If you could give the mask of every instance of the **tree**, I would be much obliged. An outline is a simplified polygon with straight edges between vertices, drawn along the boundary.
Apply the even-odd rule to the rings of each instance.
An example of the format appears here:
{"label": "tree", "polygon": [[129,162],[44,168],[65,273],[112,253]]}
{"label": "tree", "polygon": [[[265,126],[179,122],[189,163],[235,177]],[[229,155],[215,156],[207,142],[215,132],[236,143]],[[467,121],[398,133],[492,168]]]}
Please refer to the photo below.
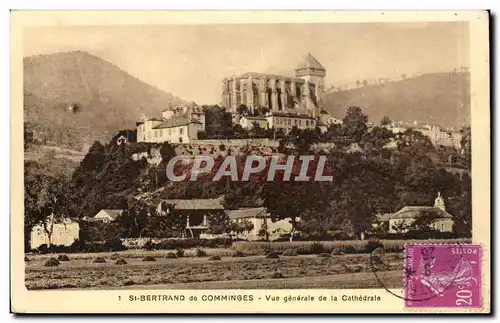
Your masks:
{"label": "tree", "polygon": [[361,83],[358,79],[356,82],[356,87],[358,87],[358,89],[361,85]]}
{"label": "tree", "polygon": [[309,151],[312,144],[319,142],[320,137],[320,133],[318,131],[310,129],[299,129],[295,125],[285,138],[286,142],[294,145],[300,153],[305,153]]}
{"label": "tree", "polygon": [[187,225],[187,215],[176,209],[175,210],[175,205],[164,202],[162,202],[161,207],[161,212],[160,216],[164,216],[166,220],[165,221],[165,226],[171,230],[171,237],[181,237],[185,232]]}
{"label": "tree", "polygon": [[254,115],[257,116],[264,116],[270,111],[269,108],[265,107],[258,107],[255,111]]}
{"label": "tree", "polygon": [[364,87],[367,87],[368,85],[368,81],[367,80],[363,80],[363,82],[362,82]]}
{"label": "tree", "polygon": [[220,212],[214,212],[208,215],[208,219],[207,217],[208,222],[209,232],[216,235],[223,234],[230,234],[233,228],[228,214],[227,213],[223,211],[218,211]]}
{"label": "tree", "polygon": [[364,133],[362,140],[363,142],[372,144],[378,153],[379,151],[379,156],[381,156],[381,152],[385,145],[390,142],[391,138],[394,138],[395,136],[393,132],[383,127],[376,126],[371,131]]}
{"label": "tree", "polygon": [[242,104],[237,108],[237,112],[241,115],[246,115],[248,112],[248,107],[246,105]]}
{"label": "tree", "polygon": [[401,79],[404,80],[407,78],[407,75],[403,73],[402,75],[401,73]]}
{"label": "tree", "polygon": [[432,226],[437,220],[439,216],[435,211],[431,210],[423,210],[419,216],[409,225],[409,231],[418,232],[426,232],[430,230]]}
{"label": "tree", "polygon": [[367,116],[363,114],[361,108],[357,107],[348,107],[346,114],[343,120],[343,128],[344,134],[356,142],[359,142],[364,134],[367,130],[367,126],[368,118]]}
{"label": "tree", "polygon": [[268,236],[268,229],[267,222],[264,222],[261,227],[261,228],[257,234],[258,236],[262,238],[266,241],[267,241],[269,237]]}
{"label": "tree", "polygon": [[48,238],[48,248],[51,247],[54,225],[63,219],[67,210],[67,202],[65,194],[66,183],[63,178],[55,176],[49,176],[42,174],[38,174],[30,172],[30,168],[25,166],[24,198],[25,216],[25,241],[29,243],[29,236],[33,227],[37,224],[41,226]]}
{"label": "tree", "polygon": [[462,150],[462,154],[467,162],[470,170],[471,164],[471,130],[470,126],[464,126],[460,131],[462,137],[461,138],[460,143]]}
{"label": "tree", "polygon": [[24,122],[24,149],[27,150],[34,142],[34,135],[33,130],[29,128],[29,124],[26,122]]}
{"label": "tree", "polygon": [[408,231],[410,227],[405,221],[399,221],[395,223],[394,223],[390,229],[398,233],[404,233]]}
{"label": "tree", "polygon": [[128,209],[124,210],[123,213],[114,221],[119,225],[122,230],[122,237],[131,238],[136,238],[141,237],[148,224],[148,211],[147,207],[133,204],[128,206]]}
{"label": "tree", "polygon": [[248,137],[248,133],[240,124],[236,124],[233,126],[233,130],[235,137],[240,138],[246,138]]}
{"label": "tree", "polygon": [[400,151],[408,154],[414,157],[418,157],[427,156],[428,153],[435,151],[435,148],[431,141],[429,137],[424,135],[419,131],[414,130],[410,128],[403,133],[402,134],[398,134],[397,139],[398,143],[398,147]]}
{"label": "tree", "polygon": [[387,116],[385,116],[381,119],[380,124],[382,126],[386,126],[391,124],[392,123],[391,119]]}
{"label": "tree", "polygon": [[327,200],[326,187],[318,183],[321,182],[300,182],[282,181],[278,179],[274,181],[265,183],[262,189],[261,196],[273,222],[279,220],[290,219],[292,225],[291,240],[298,228],[298,219],[307,211],[315,211],[320,212],[326,208],[326,203],[321,202]]}

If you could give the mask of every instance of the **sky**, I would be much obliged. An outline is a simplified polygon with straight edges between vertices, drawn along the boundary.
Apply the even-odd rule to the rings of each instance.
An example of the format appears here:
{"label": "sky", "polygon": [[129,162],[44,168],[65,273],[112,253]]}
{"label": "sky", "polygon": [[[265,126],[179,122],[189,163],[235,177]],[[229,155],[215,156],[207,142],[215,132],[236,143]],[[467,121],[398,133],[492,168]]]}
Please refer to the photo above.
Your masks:
{"label": "sky", "polygon": [[143,81],[182,98],[200,104],[220,103],[222,78],[251,71],[293,76],[295,68],[309,52],[326,68],[326,87],[353,83],[357,80],[399,77],[403,74],[410,75],[434,72],[447,72],[462,66],[469,66],[469,31],[467,23],[457,22],[438,22],[434,23],[379,23],[291,24],[173,25],[115,26],[71,26],[26,28],[23,34],[24,56],[82,50],[111,62]]}

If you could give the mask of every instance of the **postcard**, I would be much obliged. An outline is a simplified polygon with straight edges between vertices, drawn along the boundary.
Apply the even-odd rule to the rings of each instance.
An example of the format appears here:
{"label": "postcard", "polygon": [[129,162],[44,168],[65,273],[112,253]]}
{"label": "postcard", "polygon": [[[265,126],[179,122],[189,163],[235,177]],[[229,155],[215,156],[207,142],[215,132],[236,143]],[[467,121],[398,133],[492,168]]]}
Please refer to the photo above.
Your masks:
{"label": "postcard", "polygon": [[11,309],[12,313],[186,313],[261,313],[394,314],[439,313],[490,314],[491,248],[490,174],[489,13],[483,11],[11,11]]}

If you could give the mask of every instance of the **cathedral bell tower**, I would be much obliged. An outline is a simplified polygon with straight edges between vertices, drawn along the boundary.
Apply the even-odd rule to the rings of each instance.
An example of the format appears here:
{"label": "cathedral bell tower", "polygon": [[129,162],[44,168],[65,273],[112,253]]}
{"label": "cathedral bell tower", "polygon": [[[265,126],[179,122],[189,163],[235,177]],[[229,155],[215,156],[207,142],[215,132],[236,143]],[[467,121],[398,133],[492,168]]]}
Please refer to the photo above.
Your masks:
{"label": "cathedral bell tower", "polygon": [[438,194],[438,195],[435,200],[434,207],[438,208],[444,211],[445,211],[445,203],[443,198],[440,193],[439,191]]}
{"label": "cathedral bell tower", "polygon": [[297,67],[295,70],[295,74],[297,78],[301,78],[305,80],[314,85],[314,94],[314,101],[316,105],[317,112],[316,115],[319,115],[319,113],[323,108],[323,98],[324,92],[326,71],[325,67],[320,64],[318,60],[313,57],[309,52],[304,59]]}

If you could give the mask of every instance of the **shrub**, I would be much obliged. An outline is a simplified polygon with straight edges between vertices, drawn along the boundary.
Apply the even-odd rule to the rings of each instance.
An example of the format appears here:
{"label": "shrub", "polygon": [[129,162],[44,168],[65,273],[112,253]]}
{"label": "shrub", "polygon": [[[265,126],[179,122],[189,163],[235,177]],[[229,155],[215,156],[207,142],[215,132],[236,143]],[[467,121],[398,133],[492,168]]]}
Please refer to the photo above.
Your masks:
{"label": "shrub", "polygon": [[47,244],[44,244],[40,245],[37,249],[38,253],[45,254],[47,254],[49,251]]}
{"label": "shrub", "polygon": [[167,253],[165,258],[167,258],[172,259],[177,258],[176,254],[171,252]]}
{"label": "shrub", "polygon": [[374,250],[378,248],[382,248],[383,250],[383,245],[379,240],[371,239],[366,243],[365,247],[365,251],[366,253],[370,253],[374,251]]}
{"label": "shrub", "polygon": [[55,267],[60,265],[60,263],[57,259],[52,257],[53,258],[48,259],[44,264],[45,267]]}
{"label": "shrub", "polygon": [[143,245],[143,249],[149,251],[150,251],[154,249],[155,249],[155,245],[153,244],[151,240],[149,240]]}
{"label": "shrub", "polygon": [[[349,240],[347,241],[328,241],[314,242],[310,241],[274,242],[261,241],[243,242],[235,242],[231,245],[231,249],[243,252],[248,255],[254,255],[265,254],[265,252],[273,251],[281,254],[288,249],[294,249],[299,255],[304,254],[313,254],[313,249],[320,248],[312,245],[322,245],[324,250],[316,253],[326,252],[330,253],[337,248],[336,253],[352,254],[363,253],[367,252],[367,241],[359,240]],[[404,251],[404,245],[407,243],[418,243],[423,241],[415,240],[383,240],[381,242],[386,253],[399,253]],[[445,240],[425,240],[425,243],[470,243],[471,239],[447,239]],[[372,251],[377,248],[371,248]],[[381,245],[377,245],[379,248]]]}
{"label": "shrub", "polygon": [[289,249],[285,250],[282,254],[282,256],[297,256],[298,254],[296,250],[294,249]]}
{"label": "shrub", "polygon": [[126,281],[122,284],[125,286],[135,285],[134,284],[136,283],[132,280],[127,280],[129,281]]}
{"label": "shrub", "polygon": [[276,252],[272,251],[273,252],[269,252],[266,256],[266,258],[270,259],[274,259],[279,258],[279,256]]}
{"label": "shrub", "polygon": [[152,256],[147,256],[143,258],[142,261],[156,261],[156,259]]}
{"label": "shrub", "polygon": [[122,251],[126,249],[121,240],[119,239],[111,239],[104,242],[104,249],[107,251],[115,252],[116,251]]}
{"label": "shrub", "polygon": [[196,249],[196,256],[199,257],[204,257],[208,256],[207,252],[205,250],[201,249],[197,248],[199,249]]}
{"label": "shrub", "polygon": [[124,265],[128,263],[124,260],[126,259],[121,258],[117,260],[116,260],[115,264],[120,265]]}
{"label": "shrub", "polygon": [[68,256],[66,255],[59,255],[57,258],[58,261],[68,261],[70,260]]}
{"label": "shrub", "polygon": [[332,256],[328,253],[321,253],[316,256],[326,258],[328,257],[330,257]]}
{"label": "shrub", "polygon": [[284,275],[280,272],[278,271],[276,271],[271,274],[271,278],[275,279],[278,278],[284,278]]}
{"label": "shrub", "polygon": [[322,243],[318,242],[314,242],[310,247],[311,253],[314,254],[320,254],[325,252],[325,249]]}
{"label": "shrub", "polygon": [[176,256],[180,258],[180,257],[184,257],[184,253],[185,253],[183,248],[178,247],[177,249],[176,247]]}
{"label": "shrub", "polygon": [[120,256],[118,253],[113,253],[110,257],[111,260],[115,260],[121,257]]}
{"label": "shrub", "polygon": [[158,250],[173,249],[175,250],[179,248],[183,249],[204,248],[227,248],[231,246],[232,242],[231,238],[216,238],[214,239],[163,239],[159,242],[153,243],[153,248]]}
{"label": "shrub", "polygon": [[223,144],[219,145],[220,152],[221,151],[225,151],[226,150],[226,146]]}
{"label": "shrub", "polygon": [[246,254],[242,253],[244,252],[239,251],[235,251],[232,256],[233,257],[246,257]]}
{"label": "shrub", "polygon": [[217,261],[221,260],[221,257],[216,255],[212,255],[214,256],[210,256],[208,259],[208,260],[213,261]]}
{"label": "shrub", "polygon": [[93,263],[106,263],[106,260],[104,258],[100,257],[96,257],[93,261]]}
{"label": "shrub", "polygon": [[343,250],[343,252],[346,254],[354,254],[358,253],[358,250],[352,246],[350,245],[346,246]]}

